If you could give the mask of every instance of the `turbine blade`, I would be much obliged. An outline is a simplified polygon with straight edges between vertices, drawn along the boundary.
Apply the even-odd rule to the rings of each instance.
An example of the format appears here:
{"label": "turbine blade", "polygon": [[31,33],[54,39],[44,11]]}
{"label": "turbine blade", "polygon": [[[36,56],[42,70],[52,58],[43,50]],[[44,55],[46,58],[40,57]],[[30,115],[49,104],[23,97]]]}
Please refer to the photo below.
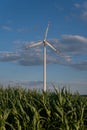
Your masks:
{"label": "turbine blade", "polygon": [[33,47],[38,46],[42,44],[42,41],[38,42],[30,44],[26,44],[25,47],[27,49]]}
{"label": "turbine blade", "polygon": [[60,54],[61,52],[54,47],[54,46],[49,43],[50,42],[45,41],[47,45],[57,53]]}
{"label": "turbine blade", "polygon": [[67,55],[65,55],[63,54],[52,45],[48,42],[46,41],[45,41],[48,46],[52,49],[59,55],[63,58],[68,62],[72,61],[71,60],[71,57]]}
{"label": "turbine blade", "polygon": [[44,38],[44,40],[46,40],[48,31],[49,25],[49,24],[48,22],[48,26],[47,26]]}

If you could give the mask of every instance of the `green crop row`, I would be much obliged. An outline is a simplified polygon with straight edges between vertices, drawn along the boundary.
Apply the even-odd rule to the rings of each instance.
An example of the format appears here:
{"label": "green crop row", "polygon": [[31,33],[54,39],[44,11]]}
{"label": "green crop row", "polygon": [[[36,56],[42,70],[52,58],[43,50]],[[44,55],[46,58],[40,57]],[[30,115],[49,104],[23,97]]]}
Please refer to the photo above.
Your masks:
{"label": "green crop row", "polygon": [[25,89],[24,89],[20,87],[8,87],[6,88],[0,87],[0,130],[87,130],[87,97],[82,96],[77,93],[76,94],[72,94],[71,92],[64,88],[58,90],[54,88],[54,91],[51,92],[47,91],[47,92]]}

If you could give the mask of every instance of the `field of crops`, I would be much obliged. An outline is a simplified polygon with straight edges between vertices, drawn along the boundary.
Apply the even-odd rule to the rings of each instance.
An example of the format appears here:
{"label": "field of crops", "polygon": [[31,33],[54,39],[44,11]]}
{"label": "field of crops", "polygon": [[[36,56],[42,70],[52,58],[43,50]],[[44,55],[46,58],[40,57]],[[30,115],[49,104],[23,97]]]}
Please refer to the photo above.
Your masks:
{"label": "field of crops", "polygon": [[52,92],[46,92],[46,93],[39,91],[34,90],[24,89],[20,87],[10,87],[6,88],[0,87],[0,130],[87,130],[87,97],[81,96],[78,93],[74,94],[64,88],[63,88],[60,90],[58,90],[54,88],[54,91]]}

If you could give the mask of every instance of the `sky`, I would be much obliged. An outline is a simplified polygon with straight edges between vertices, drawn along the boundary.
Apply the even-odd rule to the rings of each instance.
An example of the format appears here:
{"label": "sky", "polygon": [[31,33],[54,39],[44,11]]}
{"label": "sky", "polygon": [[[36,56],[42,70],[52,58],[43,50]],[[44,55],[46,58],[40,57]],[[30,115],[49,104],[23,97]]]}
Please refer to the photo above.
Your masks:
{"label": "sky", "polygon": [[[25,50],[25,46],[43,40],[47,25],[49,24],[49,28],[48,32],[47,39],[55,48],[61,52],[60,56],[47,46],[47,89],[49,88],[51,89],[54,85],[58,87],[63,86],[70,87],[71,91],[77,91],[81,94],[87,94],[87,1],[85,0],[28,0],[1,0],[0,3],[0,83],[4,85],[11,84],[20,84],[27,87],[34,88],[39,88],[43,89],[43,46],[37,47],[33,47]],[[69,61],[64,57],[69,57],[70,59]]]}

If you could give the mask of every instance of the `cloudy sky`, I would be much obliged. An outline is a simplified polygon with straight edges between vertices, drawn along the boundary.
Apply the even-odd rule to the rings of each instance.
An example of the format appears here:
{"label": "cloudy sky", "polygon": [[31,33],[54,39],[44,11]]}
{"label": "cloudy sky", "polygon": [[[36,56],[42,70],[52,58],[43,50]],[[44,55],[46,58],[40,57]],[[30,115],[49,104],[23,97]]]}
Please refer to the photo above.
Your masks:
{"label": "cloudy sky", "polygon": [[[58,86],[65,85],[71,87],[72,91],[76,90],[83,94],[87,94],[87,1],[85,0],[58,0],[5,0],[1,0],[0,3],[0,83],[4,84],[11,83],[11,84],[20,83],[26,86],[30,85],[37,88],[37,86],[42,87],[43,75],[43,46],[38,47],[34,47],[26,50],[24,46],[32,44],[38,41],[43,40],[45,31],[47,26],[48,22],[50,22],[48,33],[47,40],[61,52],[60,56],[54,52],[47,46],[47,88],[50,84],[54,84]],[[66,56],[70,58],[70,60],[67,60]]]}

